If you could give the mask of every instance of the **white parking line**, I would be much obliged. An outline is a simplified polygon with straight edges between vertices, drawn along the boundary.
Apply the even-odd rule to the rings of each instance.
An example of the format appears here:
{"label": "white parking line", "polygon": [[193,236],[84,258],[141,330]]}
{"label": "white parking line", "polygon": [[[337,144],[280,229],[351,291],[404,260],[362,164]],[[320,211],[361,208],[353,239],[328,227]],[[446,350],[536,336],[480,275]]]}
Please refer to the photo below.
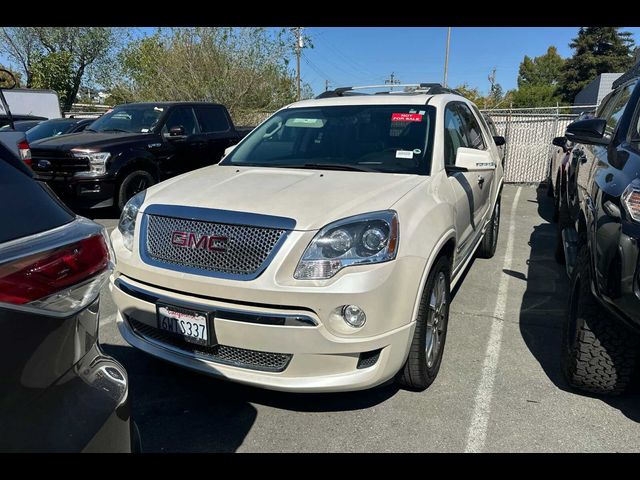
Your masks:
{"label": "white parking line", "polygon": [[[465,452],[481,452],[484,448],[490,411],[493,389],[501,346],[501,342],[506,305],[508,284],[510,276],[502,272],[500,281],[495,309],[488,343],[481,378],[476,395],[472,420],[468,433]],[[511,207],[509,228],[503,268],[505,270],[511,270],[514,242],[515,222],[518,203],[522,187],[519,187],[516,193]]]}

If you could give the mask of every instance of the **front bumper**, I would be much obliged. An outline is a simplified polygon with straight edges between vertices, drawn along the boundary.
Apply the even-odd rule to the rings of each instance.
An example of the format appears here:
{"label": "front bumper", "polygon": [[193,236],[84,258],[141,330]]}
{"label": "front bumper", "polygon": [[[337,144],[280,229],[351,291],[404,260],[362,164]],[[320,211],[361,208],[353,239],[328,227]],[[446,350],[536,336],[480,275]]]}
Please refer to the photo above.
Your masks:
{"label": "front bumper", "polygon": [[[290,307],[244,305],[216,299],[179,293],[136,281],[123,275],[111,277],[110,289],[118,309],[116,320],[121,334],[131,345],[152,355],[175,364],[213,376],[246,384],[274,390],[305,392],[323,392],[361,390],[379,385],[391,379],[405,362],[415,325],[408,316],[401,326],[370,336],[343,335],[327,327],[314,310]],[[156,301],[216,312],[213,327],[220,350],[194,351],[185,343],[167,341],[157,330]],[[268,324],[254,322],[251,318],[278,318],[284,316],[310,319],[312,324],[301,322],[297,324]],[[260,361],[269,362],[278,355],[286,357],[279,368],[264,368]],[[228,319],[228,311],[241,312],[235,319]],[[240,358],[250,358],[244,361],[228,361]],[[374,318],[374,310],[369,310]]]}
{"label": "front bumper", "polygon": [[66,204],[72,207],[84,209],[109,207],[114,205],[115,185],[114,180],[106,178],[84,179],[78,179],[74,178],[66,179],[51,179],[45,176],[40,176],[36,173],[36,179],[46,183]]}

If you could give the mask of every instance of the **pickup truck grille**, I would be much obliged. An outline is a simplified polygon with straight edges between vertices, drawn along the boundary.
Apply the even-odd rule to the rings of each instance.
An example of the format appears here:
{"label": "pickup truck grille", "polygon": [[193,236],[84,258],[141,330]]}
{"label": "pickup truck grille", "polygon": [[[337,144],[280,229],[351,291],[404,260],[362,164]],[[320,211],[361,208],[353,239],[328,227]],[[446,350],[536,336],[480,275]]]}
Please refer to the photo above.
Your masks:
{"label": "pickup truck grille", "polygon": [[37,177],[47,179],[58,177],[66,177],[71,176],[77,172],[89,170],[89,163],[88,159],[82,158],[70,157],[66,152],[58,150],[32,149],[32,168]]}
{"label": "pickup truck grille", "polygon": [[283,229],[228,224],[178,218],[149,214],[146,233],[146,254],[158,263],[192,268],[244,277],[250,277],[259,272],[276,246],[287,230]]}

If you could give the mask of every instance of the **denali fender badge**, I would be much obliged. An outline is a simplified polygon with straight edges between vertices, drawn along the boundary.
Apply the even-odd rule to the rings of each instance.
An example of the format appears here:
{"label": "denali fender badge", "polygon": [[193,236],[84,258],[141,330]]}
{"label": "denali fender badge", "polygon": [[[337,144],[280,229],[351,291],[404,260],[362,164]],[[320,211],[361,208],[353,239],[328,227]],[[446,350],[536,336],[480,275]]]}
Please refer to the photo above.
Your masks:
{"label": "denali fender badge", "polygon": [[204,235],[199,236],[196,233],[188,232],[175,231],[171,233],[171,243],[176,246],[195,249],[203,249],[215,252],[227,252],[227,245],[229,241],[228,237],[211,235],[212,236]]}

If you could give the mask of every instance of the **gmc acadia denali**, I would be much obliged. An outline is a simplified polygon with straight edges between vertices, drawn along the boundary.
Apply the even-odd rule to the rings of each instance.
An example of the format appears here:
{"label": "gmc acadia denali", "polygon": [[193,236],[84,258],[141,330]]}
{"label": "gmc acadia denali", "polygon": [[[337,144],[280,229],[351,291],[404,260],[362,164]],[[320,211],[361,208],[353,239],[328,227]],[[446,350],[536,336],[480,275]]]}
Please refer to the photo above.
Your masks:
{"label": "gmc acadia denali", "polygon": [[364,389],[395,379],[407,389],[423,390],[433,382],[439,370],[446,338],[451,290],[475,254],[491,258],[497,243],[503,170],[496,144],[504,144],[503,137],[493,137],[477,108],[462,96],[437,84],[415,84],[410,92],[361,93],[365,87],[344,87],[280,109],[247,136],[218,164],[173,178],[137,194],[127,204],[112,237],[118,263],[109,285],[118,308],[116,321],[122,335],[131,345],[159,358],[210,375],[271,389],[291,391],[340,391]]}

